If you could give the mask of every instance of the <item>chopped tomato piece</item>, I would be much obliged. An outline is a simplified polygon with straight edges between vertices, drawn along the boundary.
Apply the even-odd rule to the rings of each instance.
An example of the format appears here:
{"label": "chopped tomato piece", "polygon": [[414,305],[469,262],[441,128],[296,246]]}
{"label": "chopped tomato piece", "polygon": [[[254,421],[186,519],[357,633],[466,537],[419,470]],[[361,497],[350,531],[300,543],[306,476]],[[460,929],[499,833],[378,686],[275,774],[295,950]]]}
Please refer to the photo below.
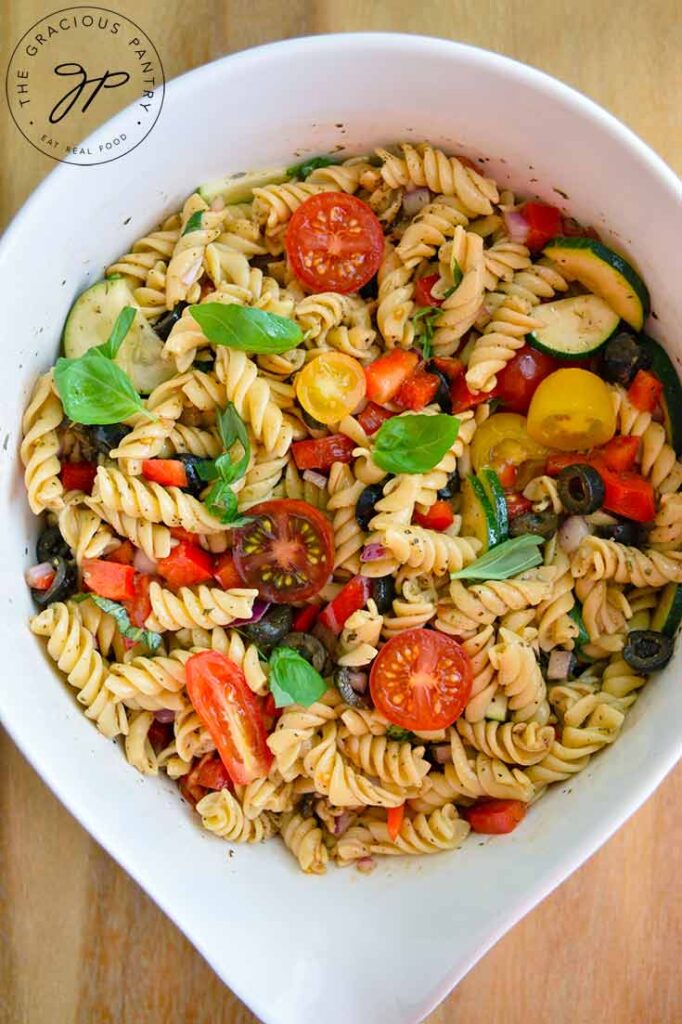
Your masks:
{"label": "chopped tomato piece", "polygon": [[316,605],[310,605],[297,610],[294,615],[292,627],[292,631],[297,632],[309,632],[316,622],[320,613],[320,608]]}
{"label": "chopped tomato piece", "polygon": [[438,531],[443,531],[449,528],[454,521],[454,514],[450,503],[446,500],[438,500],[424,513],[415,510],[413,517],[413,522],[422,527]]}
{"label": "chopped tomato piece", "polygon": [[186,775],[181,777],[178,784],[181,795],[188,803],[194,806],[206,795],[207,790],[199,785],[196,781],[194,774],[194,768]]}
{"label": "chopped tomato piece", "polygon": [[512,489],[516,482],[518,467],[512,463],[503,463],[497,469],[497,474],[501,484],[504,489]]}
{"label": "chopped tomato piece", "polygon": [[368,402],[364,409],[356,417],[360,425],[367,435],[371,436],[378,430],[382,423],[396,415],[396,413],[386,409],[379,405],[373,402]]}
{"label": "chopped tomato piece", "polygon": [[367,385],[366,393],[367,398],[379,404],[384,404],[394,398],[403,383],[417,367],[419,361],[419,357],[416,352],[396,348],[377,359],[365,369]]}
{"label": "chopped tomato piece", "polygon": [[262,709],[265,721],[267,734],[269,734],[275,723],[285,709],[281,708],[277,708],[273,694],[268,692],[262,700]]}
{"label": "chopped tomato piece", "polygon": [[352,461],[352,452],[356,446],[355,442],[343,434],[334,434],[317,439],[294,442],[291,449],[297,468],[301,470],[310,469],[326,470],[330,469],[334,462],[348,463]]}
{"label": "chopped tomato piece", "polygon": [[434,398],[439,388],[440,384],[438,377],[419,366],[402,384],[394,399],[395,403],[402,409],[420,411],[426,407]]}
{"label": "chopped tomato piece", "polygon": [[146,479],[158,483],[163,486],[187,487],[188,482],[186,469],[182,462],[172,459],[149,459],[142,462],[142,473]]}
{"label": "chopped tomato piece", "polygon": [[549,476],[558,476],[563,469],[571,465],[590,464],[590,458],[588,453],[574,452],[557,452],[548,456],[546,463],[546,471]]}
{"label": "chopped tomato piece", "polygon": [[517,800],[503,800],[492,799],[488,800],[482,800],[463,810],[463,816],[468,820],[473,832],[487,834],[504,834],[512,832],[525,816],[527,808],[526,804]]}
{"label": "chopped tomato piece", "polygon": [[133,564],[135,553],[135,548],[129,540],[125,540],[115,549],[106,556],[106,560],[117,563],[130,565]]}
{"label": "chopped tomato piece", "polygon": [[212,578],[214,571],[213,559],[210,553],[198,546],[181,540],[166,558],[157,561],[157,573],[163,577],[172,588],[196,585]]}
{"label": "chopped tomato piece", "polygon": [[87,559],[83,561],[82,568],[83,579],[85,586],[99,596],[116,601],[123,601],[133,598],[135,594],[134,582],[135,570],[131,565],[120,564],[102,559]]}
{"label": "chopped tomato piece", "polygon": [[191,656],[186,663],[186,684],[188,696],[199,717],[208,730],[231,779],[235,784],[246,785],[255,779],[265,777],[270,769],[273,759],[266,742],[266,732],[259,700],[249,688],[241,669],[225,655],[216,651],[203,651]]}
{"label": "chopped tomato piece", "polygon": [[197,543],[197,534],[180,527],[171,527],[170,530],[171,536],[175,539],[183,541],[187,541],[190,543]]}
{"label": "chopped tomato piece", "polygon": [[640,438],[635,436],[616,436],[599,448],[593,450],[593,455],[599,457],[609,469],[615,472],[622,472],[631,470],[637,459],[640,442]]}
{"label": "chopped tomato piece", "polygon": [[540,383],[560,366],[552,357],[527,345],[518,350],[516,354],[497,375],[497,387],[496,392],[506,410],[526,415],[534,393]]}
{"label": "chopped tomato piece", "polygon": [[213,571],[214,578],[218,581],[221,587],[225,590],[236,588],[242,588],[244,583],[237,569],[232,552],[227,551],[218,557],[215,563]]}
{"label": "chopped tomato piece", "polygon": [[653,412],[658,404],[663,393],[663,384],[656,375],[649,371],[639,369],[636,374],[628,390],[628,396],[633,406],[641,412]]}
{"label": "chopped tomato piece", "polygon": [[50,562],[44,562],[33,566],[26,570],[25,575],[26,583],[31,589],[41,591],[47,591],[52,585],[56,575],[56,571]]}
{"label": "chopped tomato piece", "polygon": [[346,621],[354,612],[364,608],[372,593],[372,580],[364,576],[360,575],[350,580],[339,593],[326,607],[319,616],[319,622],[336,635],[340,633]]}
{"label": "chopped tomato piece", "polygon": [[419,307],[442,306],[443,299],[434,298],[431,292],[434,286],[440,279],[440,274],[427,275],[418,279],[415,284],[415,302]]}
{"label": "chopped tomato piece", "polygon": [[394,842],[396,841],[400,832],[403,822],[405,814],[405,805],[404,803],[396,807],[392,807],[387,810],[387,827],[390,838]]}
{"label": "chopped tomato piece", "polygon": [[308,197],[295,211],[288,224],[285,239],[285,246],[290,265],[296,277],[312,292],[332,291],[346,293],[356,291],[369,282],[379,269],[384,251],[384,237],[382,225],[370,207],[357,197],[339,191],[330,191]]}
{"label": "chopped tomato piece", "polygon": [[442,633],[424,628],[416,628],[405,631],[387,641],[372,664],[370,675],[370,692],[377,710],[394,724],[410,730],[435,730],[449,726],[460,716],[470,696],[473,676],[469,657],[457,641]]}
{"label": "chopped tomato piece", "polygon": [[196,773],[195,778],[197,783],[203,787],[210,790],[233,789],[232,781],[225,766],[219,757],[214,754],[208,754],[203,757],[195,770]]}
{"label": "chopped tomato piece", "polygon": [[520,207],[519,212],[524,218],[528,226],[528,234],[524,244],[532,251],[537,251],[543,248],[552,239],[560,234],[562,226],[562,216],[560,210],[554,206],[538,202],[528,201]]}
{"label": "chopped tomato piece", "polygon": [[519,493],[507,493],[505,496],[507,507],[508,518],[512,520],[525,513],[532,510],[532,502]]}
{"label": "chopped tomato piece", "polygon": [[472,392],[466,383],[464,375],[456,378],[451,387],[452,414],[465,411],[491,399],[496,396],[496,388],[491,392]]}
{"label": "chopped tomato piece", "polygon": [[656,511],[655,496],[653,486],[648,480],[636,473],[617,473],[610,470],[602,463],[596,461],[592,463],[601,475],[605,485],[604,509],[617,515],[625,517],[641,523],[649,522],[654,519]]}
{"label": "chopped tomato piece", "polygon": [[451,383],[463,375],[464,371],[464,365],[459,359],[452,357],[433,357],[428,364],[432,365],[442,373]]}
{"label": "chopped tomato piece", "polygon": [[60,476],[65,491],[80,490],[87,494],[91,494],[97,470],[97,465],[87,462],[62,463]]}
{"label": "chopped tomato piece", "polygon": [[124,605],[128,613],[132,625],[140,628],[144,628],[146,620],[152,614],[152,608],[149,593],[150,585],[153,578],[147,574],[136,573],[133,581],[134,591],[134,596],[129,600],[124,601]]}

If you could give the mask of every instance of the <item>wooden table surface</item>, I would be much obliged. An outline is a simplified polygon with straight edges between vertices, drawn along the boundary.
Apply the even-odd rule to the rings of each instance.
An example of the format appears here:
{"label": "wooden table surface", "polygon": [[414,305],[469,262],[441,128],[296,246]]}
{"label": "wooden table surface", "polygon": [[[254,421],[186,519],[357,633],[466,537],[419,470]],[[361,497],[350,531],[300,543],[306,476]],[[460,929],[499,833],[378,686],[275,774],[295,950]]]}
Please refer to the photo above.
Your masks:
{"label": "wooden table surface", "polygon": [[[257,1020],[224,986],[174,926],[65,811],[5,736],[0,734],[0,1022],[10,1024],[253,1024]],[[682,170],[682,137],[679,114],[682,95],[682,6],[678,0],[372,0],[145,0],[106,0],[141,24],[159,48],[168,78],[227,53],[279,38],[333,31],[390,30],[437,35],[494,49],[543,69],[583,91],[631,126],[677,170]],[[678,767],[634,818],[582,868],[500,942],[431,1016],[428,1024],[524,1024],[529,1020],[567,1024],[674,1024],[682,1022],[682,921],[679,880],[682,863],[682,768]],[[54,164],[28,145],[11,123],[3,100],[0,127],[0,227]],[[64,5],[26,0],[0,0],[2,70],[13,45],[36,19]]]}

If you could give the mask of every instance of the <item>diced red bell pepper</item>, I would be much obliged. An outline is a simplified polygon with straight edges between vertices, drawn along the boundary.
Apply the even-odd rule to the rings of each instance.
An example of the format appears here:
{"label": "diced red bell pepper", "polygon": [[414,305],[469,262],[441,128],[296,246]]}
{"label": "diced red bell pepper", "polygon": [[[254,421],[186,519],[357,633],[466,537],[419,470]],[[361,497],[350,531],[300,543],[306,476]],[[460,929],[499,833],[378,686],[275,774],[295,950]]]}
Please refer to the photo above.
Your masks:
{"label": "diced red bell pepper", "polygon": [[551,476],[558,476],[561,471],[565,468],[572,465],[580,465],[591,464],[591,460],[589,454],[585,452],[557,452],[548,456],[546,463],[546,473]]}
{"label": "diced red bell pepper", "polygon": [[363,608],[372,594],[372,579],[359,575],[350,580],[320,614],[318,621],[336,635],[340,634],[346,621],[354,612]]}
{"label": "diced red bell pepper", "polygon": [[60,476],[65,491],[79,490],[91,495],[97,470],[97,465],[87,462],[73,462],[62,464]]}
{"label": "diced red bell pepper", "polygon": [[127,565],[132,565],[135,557],[135,548],[129,540],[124,540],[120,545],[106,556],[106,560]]}
{"label": "diced red bell pepper", "polygon": [[236,567],[233,555],[229,550],[218,557],[215,563],[213,573],[214,577],[225,591],[234,588],[243,588],[244,582]]}
{"label": "diced red bell pepper", "polygon": [[444,300],[435,298],[431,293],[433,288],[440,278],[440,274],[432,274],[419,278],[415,284],[415,302],[419,307],[441,306]]}
{"label": "diced red bell pepper", "polygon": [[472,392],[466,383],[465,375],[462,375],[453,382],[450,393],[452,405],[452,413],[455,414],[468,410],[495,397],[495,389],[491,392]]}
{"label": "diced red bell pepper", "polygon": [[210,580],[213,576],[214,570],[213,559],[210,553],[198,546],[181,540],[166,558],[157,561],[157,573],[163,577],[172,588],[176,588],[195,585]]}
{"label": "diced red bell pepper", "polygon": [[404,803],[396,807],[389,808],[387,812],[387,829],[392,842],[396,841],[399,835],[405,816],[405,805]]}
{"label": "diced red bell pepper", "polygon": [[530,201],[525,203],[520,207],[519,212],[524,218],[528,226],[528,234],[524,244],[532,251],[541,250],[552,239],[560,234],[562,225],[562,213],[557,207],[547,204]]}
{"label": "diced red bell pepper", "polygon": [[433,357],[430,361],[451,383],[463,375],[464,371],[464,366],[460,359],[453,357]]}
{"label": "diced red bell pepper", "polygon": [[197,543],[197,534],[180,527],[171,527],[170,530],[171,536],[175,539],[183,541],[187,541],[190,543]]}
{"label": "diced red bell pepper", "polygon": [[310,605],[297,610],[294,615],[292,627],[292,631],[297,632],[309,632],[316,622],[320,613],[320,607],[316,605]]}
{"label": "diced red bell pepper", "polygon": [[416,510],[413,515],[413,522],[422,527],[438,531],[443,531],[449,528],[454,521],[454,514],[450,503],[446,500],[438,500],[429,508],[427,512],[423,513]]}
{"label": "diced red bell pepper", "polygon": [[372,436],[386,420],[391,418],[397,414],[373,402],[368,402],[364,409],[356,417],[360,425],[367,435]]}
{"label": "diced red bell pepper", "polygon": [[505,496],[507,507],[508,518],[512,520],[523,514],[532,510],[532,502],[519,493],[507,493]]}
{"label": "diced red bell pepper", "polygon": [[604,509],[617,515],[642,523],[649,522],[655,518],[656,508],[654,490],[652,484],[638,473],[617,473],[610,470],[602,463],[592,463],[603,478],[605,488]]}
{"label": "diced red bell pepper", "polygon": [[604,445],[592,450],[592,456],[600,458],[609,469],[615,472],[625,472],[631,470],[637,459],[640,442],[640,438],[636,436],[616,436]]}
{"label": "diced red bell pepper", "polygon": [[438,390],[440,383],[437,376],[420,367],[404,381],[394,398],[395,403],[399,408],[418,412],[425,408],[434,398]]}
{"label": "diced red bell pepper", "polygon": [[167,487],[174,486],[180,488],[187,487],[188,482],[186,469],[182,462],[172,459],[149,459],[142,462],[142,473],[146,479]]}
{"label": "diced red bell pepper", "polygon": [[515,485],[517,476],[517,466],[511,463],[506,463],[497,467],[497,472],[498,478],[503,488],[510,491]]}
{"label": "diced red bell pepper", "polygon": [[641,412],[653,412],[659,403],[663,392],[663,384],[656,375],[649,371],[639,369],[636,374],[628,390],[628,397],[633,406]]}
{"label": "diced red bell pepper", "polygon": [[291,448],[295,463],[299,470],[313,469],[318,470],[329,470],[334,462],[348,463],[352,461],[352,452],[356,446],[355,442],[343,434],[335,434],[316,439],[294,442]]}
{"label": "diced red bell pepper", "polygon": [[525,816],[527,808],[526,804],[517,800],[508,800],[491,799],[478,801],[470,807],[463,810],[463,815],[469,822],[473,832],[486,834],[505,834],[513,831]]}
{"label": "diced red bell pepper", "polygon": [[134,596],[129,600],[123,602],[129,616],[132,625],[143,629],[146,621],[152,612],[152,608],[149,593],[150,585],[153,579],[149,574],[135,573],[133,584],[134,588]]}
{"label": "diced red bell pepper", "polygon": [[382,405],[392,400],[397,393],[403,383],[417,367],[419,360],[419,355],[415,351],[396,348],[377,359],[365,368],[365,373],[367,386],[366,397],[370,400]]}
{"label": "diced red bell pepper", "polygon": [[85,586],[99,596],[116,601],[124,601],[133,598],[135,594],[134,579],[136,570],[130,565],[126,565],[100,559],[85,559],[82,565],[82,573]]}

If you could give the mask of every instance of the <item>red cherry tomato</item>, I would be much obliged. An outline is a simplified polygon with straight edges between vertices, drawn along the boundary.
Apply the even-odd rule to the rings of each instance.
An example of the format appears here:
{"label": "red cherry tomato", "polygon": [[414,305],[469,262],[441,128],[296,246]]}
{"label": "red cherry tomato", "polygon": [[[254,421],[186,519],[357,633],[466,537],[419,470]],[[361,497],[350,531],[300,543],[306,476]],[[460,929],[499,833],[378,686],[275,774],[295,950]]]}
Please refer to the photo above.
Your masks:
{"label": "red cherry tomato", "polygon": [[145,622],[152,612],[152,608],[149,593],[150,585],[153,578],[149,575],[136,572],[133,583],[134,593],[132,598],[123,602],[129,616],[132,625],[144,629]]}
{"label": "red cherry tomato", "polygon": [[519,210],[528,225],[528,234],[524,244],[532,251],[537,251],[543,248],[552,239],[561,234],[562,226],[562,215],[559,209],[551,205],[542,203],[529,201],[522,205]]}
{"label": "red cherry tomato", "polygon": [[365,369],[367,385],[366,393],[367,398],[381,405],[391,400],[398,391],[403,383],[417,367],[419,361],[419,357],[416,352],[396,348],[377,359]]}
{"label": "red cherry tomato", "polygon": [[452,413],[456,414],[472,408],[497,396],[497,387],[490,392],[472,392],[466,383],[465,375],[461,375],[454,380],[452,384],[450,394],[452,406]]}
{"label": "red cherry tomato", "polygon": [[357,291],[377,273],[385,247],[382,224],[368,205],[356,197],[341,192],[331,191],[311,196],[296,209],[289,222],[285,242],[289,262],[296,277],[313,292],[330,291],[345,293]]}
{"label": "red cherry tomato", "polygon": [[223,589],[242,588],[244,583],[236,567],[232,553],[229,550],[218,557],[214,566],[213,575]]}
{"label": "red cherry tomato", "polygon": [[396,841],[400,832],[403,822],[405,814],[405,803],[395,807],[389,808],[387,812],[387,827],[390,838],[394,842]]}
{"label": "red cherry tomato", "polygon": [[551,357],[528,346],[523,346],[514,357],[497,375],[497,395],[502,401],[507,411],[526,414],[535,391],[542,380],[559,368],[559,364]]}
{"label": "red cherry tomato", "polygon": [[106,556],[106,560],[109,561],[127,565],[133,565],[135,554],[135,548],[129,540],[125,540],[115,549]]}
{"label": "red cherry tomato", "polygon": [[182,462],[172,459],[151,459],[142,461],[142,474],[148,480],[158,483],[163,486],[173,486],[181,488],[186,487],[188,483],[186,468]]}
{"label": "red cherry tomato", "polygon": [[340,633],[347,619],[355,612],[364,608],[372,593],[372,580],[364,576],[360,575],[350,580],[339,593],[326,607],[319,616],[319,622],[336,635]]}
{"label": "red cherry tomato", "polygon": [[424,513],[415,510],[413,517],[413,522],[422,527],[438,531],[443,531],[449,528],[454,521],[454,514],[450,503],[446,500],[438,500]]}
{"label": "red cherry tomato", "polygon": [[404,381],[394,399],[395,403],[399,408],[418,412],[425,408],[434,398],[439,388],[440,384],[438,377],[420,366]]}
{"label": "red cherry tomato", "polygon": [[203,757],[196,769],[195,779],[198,784],[207,789],[212,790],[220,790],[225,788],[232,789],[233,787],[232,781],[225,766],[218,756],[212,754],[208,754]]}
{"label": "red cherry tomato", "polygon": [[378,430],[382,423],[396,415],[396,413],[386,409],[373,402],[368,402],[364,409],[356,417],[360,425],[367,435],[371,436]]}
{"label": "red cherry tomato", "polygon": [[97,470],[97,466],[88,462],[75,462],[73,463],[64,463],[61,468],[60,476],[65,491],[80,490],[87,494],[91,494]]}
{"label": "red cherry tomato", "polygon": [[331,468],[334,462],[348,463],[352,461],[352,452],[356,446],[355,442],[343,434],[335,434],[316,439],[311,439],[292,443],[292,452],[297,468],[301,470],[310,469],[326,470]]}
{"label": "red cherry tomato", "polygon": [[99,596],[116,601],[131,599],[135,596],[134,580],[135,570],[131,565],[121,564],[101,559],[85,559],[82,565],[82,573],[85,586]]}
{"label": "red cherry tomato", "polygon": [[640,411],[647,412],[653,412],[660,400],[663,390],[663,385],[656,375],[646,370],[638,370],[628,390],[628,396],[633,406]]}
{"label": "red cherry tomato", "polygon": [[531,511],[532,507],[532,502],[521,494],[517,493],[507,493],[505,496],[507,507],[508,518],[512,520],[525,513]]}
{"label": "red cherry tomato", "polygon": [[463,810],[463,815],[469,822],[473,832],[486,834],[505,834],[513,831],[526,814],[527,805],[520,801],[491,799],[481,801]]}
{"label": "red cherry tomato", "polygon": [[181,540],[171,551],[166,558],[157,561],[157,573],[164,578],[171,588],[175,589],[186,586],[192,586],[206,581],[212,578],[214,573],[214,567],[212,555],[196,544],[192,544]]}
{"label": "red cherry tomato", "polygon": [[423,307],[435,306],[440,307],[444,299],[437,299],[432,296],[431,291],[440,278],[440,274],[427,275],[418,279],[415,284],[415,301],[418,306]]}
{"label": "red cherry tomato", "polygon": [[203,651],[190,657],[186,663],[186,687],[191,703],[212,737],[225,768],[234,783],[244,785],[267,774],[272,763],[272,755],[267,746],[266,732],[259,701],[249,688],[241,669],[225,655],[216,651]]}
{"label": "red cherry tomato", "polygon": [[297,610],[294,615],[292,626],[292,631],[297,632],[309,632],[316,622],[320,613],[320,608],[315,605],[310,605]]}
{"label": "red cherry tomato", "polygon": [[304,501],[284,499],[264,502],[250,508],[249,515],[254,521],[233,532],[233,552],[237,569],[247,586],[256,587],[263,599],[284,604],[306,600],[314,596],[328,580],[333,568],[334,542],[331,524],[325,515]]}
{"label": "red cherry tomato", "polygon": [[433,730],[448,727],[459,717],[467,703],[472,688],[472,670],[468,656],[457,641],[434,630],[418,628],[409,630],[387,641],[372,664],[370,676],[370,692],[376,708],[392,723],[411,730]]}

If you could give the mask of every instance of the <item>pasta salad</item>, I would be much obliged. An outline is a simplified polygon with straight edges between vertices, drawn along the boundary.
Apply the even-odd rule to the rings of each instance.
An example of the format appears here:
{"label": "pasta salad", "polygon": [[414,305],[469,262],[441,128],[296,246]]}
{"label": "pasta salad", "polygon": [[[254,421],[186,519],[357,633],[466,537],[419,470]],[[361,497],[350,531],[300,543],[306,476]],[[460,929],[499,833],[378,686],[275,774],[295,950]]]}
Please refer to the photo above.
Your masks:
{"label": "pasta salad", "polygon": [[549,785],[568,780],[615,740],[646,679],[669,661],[682,612],[682,407],[677,373],[664,348],[644,332],[650,295],[630,260],[555,207],[501,190],[473,161],[425,145],[400,145],[341,162],[320,156],[283,171],[266,171],[207,184],[105,270],[105,277],[77,298],[63,328],[63,356],[37,380],[24,415],[21,453],[30,508],[41,520],[36,561],[25,575],[38,609],[29,622],[100,732],[120,741],[129,764],[146,775],[168,774],[208,830],[230,841],[254,843],[278,834],[306,873],[323,873],[330,861],[370,871],[377,855],[426,854],[458,848],[469,832],[511,832]]}

